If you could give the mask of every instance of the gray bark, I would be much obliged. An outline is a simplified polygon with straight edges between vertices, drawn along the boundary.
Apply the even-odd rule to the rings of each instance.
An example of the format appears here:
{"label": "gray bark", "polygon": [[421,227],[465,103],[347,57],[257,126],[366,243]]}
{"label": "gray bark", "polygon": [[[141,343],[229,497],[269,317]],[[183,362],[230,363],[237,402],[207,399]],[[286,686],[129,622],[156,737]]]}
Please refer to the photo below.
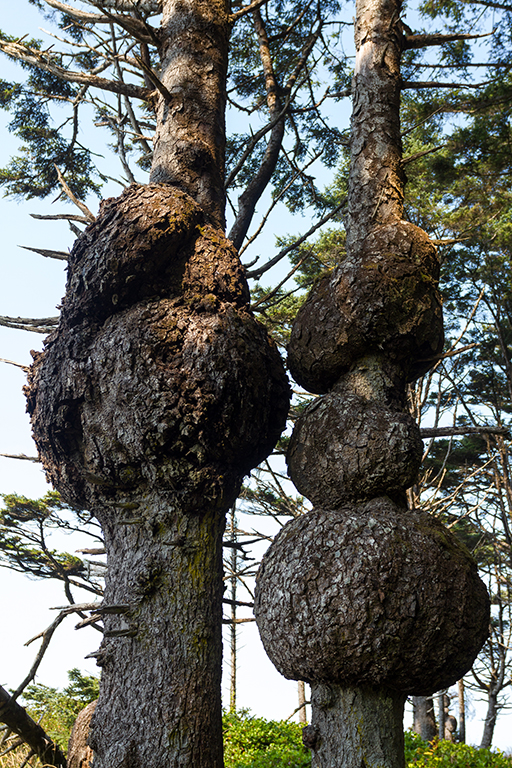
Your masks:
{"label": "gray bark", "polygon": [[464,680],[461,678],[458,682],[458,741],[461,743],[466,743],[466,720],[465,691]]}
{"label": "gray bark", "polygon": [[415,732],[425,741],[430,742],[435,738],[438,732],[434,712],[434,704],[432,696],[414,696],[413,701],[414,720],[413,727]]}
{"label": "gray bark", "polygon": [[225,519],[212,509],[194,517],[182,513],[156,494],[148,493],[138,513],[145,517],[144,525],[128,525],[110,515],[98,513],[104,533],[109,565],[105,594],[105,605],[131,605],[128,614],[105,616],[105,635],[98,660],[102,667],[100,699],[94,714],[90,744],[95,753],[94,768],[130,768],[134,766],[184,768],[190,766],[223,767],[220,683],[222,648],[221,631],[222,609],[222,536]]}
{"label": "gray bark", "polygon": [[405,765],[404,754],[403,715],[405,696],[399,693],[390,693],[366,687],[344,688],[327,684],[313,683],[312,688],[312,723],[305,730],[305,741],[312,750],[312,768],[388,768],[401,768]]}

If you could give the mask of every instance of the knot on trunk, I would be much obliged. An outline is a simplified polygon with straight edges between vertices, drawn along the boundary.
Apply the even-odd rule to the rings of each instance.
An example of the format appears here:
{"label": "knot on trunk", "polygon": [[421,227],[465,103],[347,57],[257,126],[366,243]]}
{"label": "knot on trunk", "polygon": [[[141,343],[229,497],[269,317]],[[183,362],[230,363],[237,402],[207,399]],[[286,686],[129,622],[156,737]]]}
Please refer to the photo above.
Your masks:
{"label": "knot on trunk", "polygon": [[349,686],[364,685],[418,695],[449,687],[468,671],[488,632],[489,600],[474,563],[464,546],[435,518],[418,510],[408,511],[384,497],[336,509],[316,509],[288,523],[281,531],[265,555],[258,576],[255,603],[255,614],[263,644],[274,665],[287,678]]}
{"label": "knot on trunk", "polygon": [[424,231],[408,222],[399,221],[392,224],[376,227],[365,239],[359,253],[347,257],[330,275],[323,278],[312,291],[298,314],[293,326],[289,346],[289,368],[295,380],[310,392],[325,393],[364,355],[382,353],[403,369],[407,381],[411,381],[426,373],[442,351],[443,337],[441,300],[437,286],[439,264],[435,248]]}
{"label": "knot on trunk", "polygon": [[187,194],[163,185],[131,188],[118,199],[106,201],[96,222],[78,240],[71,254],[66,296],[58,329],[47,341],[44,353],[36,357],[29,379],[27,394],[34,436],[50,480],[67,500],[93,509],[130,498],[134,489],[159,489],[188,511],[225,508],[236,496],[243,476],[269,453],[284,428],[289,398],[289,387],[277,349],[247,308],[248,290],[236,251],[221,231],[203,223],[202,211]]}

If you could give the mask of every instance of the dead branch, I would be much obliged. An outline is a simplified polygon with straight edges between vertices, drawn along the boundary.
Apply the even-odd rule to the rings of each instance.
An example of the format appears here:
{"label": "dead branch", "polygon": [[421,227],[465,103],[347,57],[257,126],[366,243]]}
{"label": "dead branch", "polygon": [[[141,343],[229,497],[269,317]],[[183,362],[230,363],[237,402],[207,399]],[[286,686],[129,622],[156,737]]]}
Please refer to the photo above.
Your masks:
{"label": "dead branch", "polygon": [[40,463],[40,459],[37,457],[28,456],[24,454],[16,454],[0,453],[0,456],[3,457],[22,460],[26,460],[35,463]]}
{"label": "dead branch", "polygon": [[445,43],[463,40],[473,39],[485,37],[492,35],[494,32],[481,34],[425,34],[407,35],[404,39],[404,49],[416,49],[424,47],[440,45]]}
{"label": "dead branch", "polygon": [[63,190],[69,199],[79,208],[91,224],[96,220],[95,216],[85,204],[77,198],[68,185],[65,180],[63,175],[58,167],[54,163],[54,167],[57,173],[58,179],[61,185]]}
{"label": "dead branch", "polygon": [[40,215],[42,214],[30,214],[31,217],[38,220],[62,220],[75,221],[88,224],[89,220],[87,217],[70,214]]}
{"label": "dead branch", "polygon": [[19,247],[39,254],[47,258],[50,258],[58,260],[63,260],[67,261],[70,255],[65,251],[60,251],[24,246],[20,245]]}
{"label": "dead branch", "polygon": [[510,438],[511,436],[509,428],[484,425],[480,426],[454,427],[421,428],[420,430],[422,438],[439,437],[478,434],[490,434],[501,435]]}
{"label": "dead branch", "polygon": [[57,768],[66,768],[66,759],[59,747],[46,733],[40,725],[35,722],[4,688],[0,686],[0,721],[6,723],[9,728],[24,740],[45,766],[53,766]]}

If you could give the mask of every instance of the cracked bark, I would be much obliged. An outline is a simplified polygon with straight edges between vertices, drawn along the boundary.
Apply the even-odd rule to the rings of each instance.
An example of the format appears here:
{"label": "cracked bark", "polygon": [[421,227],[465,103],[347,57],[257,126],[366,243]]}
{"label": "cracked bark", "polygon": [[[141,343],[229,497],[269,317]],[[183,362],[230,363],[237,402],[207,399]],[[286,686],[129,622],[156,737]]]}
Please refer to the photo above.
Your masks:
{"label": "cracked bark", "polygon": [[285,677],[309,681],[312,687],[312,723],[304,731],[304,743],[311,748],[314,768],[404,768],[402,716],[406,694],[424,695],[453,684],[470,668],[488,633],[489,598],[468,551],[436,520],[420,510],[407,510],[406,491],[415,481],[422,453],[419,428],[406,412],[405,384],[430,369],[442,352],[443,340],[441,301],[438,290],[439,266],[436,250],[426,233],[402,219],[405,176],[402,169],[399,115],[400,59],[403,43],[400,0],[356,0],[356,51],[347,226],[347,255],[313,290],[294,321],[289,346],[289,367],[298,384],[322,395],[306,409],[294,427],[287,458],[289,472],[296,485],[315,505],[311,511],[284,526],[264,557],[256,580],[255,613],[262,640],[270,658]]}
{"label": "cracked bark", "polygon": [[164,1],[161,35],[162,86],[158,101],[152,182],[145,186],[133,185],[118,198],[103,201],[97,218],[77,241],[69,257],[68,280],[59,324],[31,369],[27,394],[34,435],[48,477],[66,499],[92,510],[102,525],[108,558],[105,603],[129,605],[127,614],[105,614],[105,636],[96,658],[102,670],[99,702],[94,713],[90,740],[96,768],[219,768],[223,765],[220,686],[223,570],[221,546],[226,513],[236,497],[244,475],[268,455],[285,424],[290,390],[277,349],[248,308],[249,292],[236,251],[224,235],[224,110],[228,31],[227,5],[221,0]]}

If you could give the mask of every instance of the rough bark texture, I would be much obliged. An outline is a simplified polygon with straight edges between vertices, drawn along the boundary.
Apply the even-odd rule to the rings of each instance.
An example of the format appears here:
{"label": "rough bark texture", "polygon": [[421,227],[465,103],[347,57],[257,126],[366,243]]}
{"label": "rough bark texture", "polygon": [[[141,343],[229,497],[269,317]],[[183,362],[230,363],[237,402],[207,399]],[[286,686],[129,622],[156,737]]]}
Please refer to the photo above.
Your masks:
{"label": "rough bark texture", "polygon": [[94,715],[91,738],[95,768],[221,768],[222,746],[220,686],[222,599],[222,537],[225,513],[237,495],[243,476],[269,453],[284,426],[288,408],[288,385],[277,350],[247,308],[248,291],[236,253],[221,231],[211,226],[192,197],[167,185],[132,186],[118,199],[105,202],[97,219],[78,240],[70,256],[67,291],[58,328],[35,359],[27,391],[34,435],[48,476],[65,499],[88,507],[102,524],[108,559],[105,602],[112,612],[105,617],[105,638],[97,657],[102,670],[99,705]]}
{"label": "rough bark texture", "polygon": [[[406,412],[405,384],[428,371],[442,352],[443,338],[441,301],[438,289],[439,267],[436,250],[425,232],[402,219],[405,176],[402,171],[399,114],[401,33],[401,0],[356,0],[356,54],[347,227],[347,255],[333,271],[315,286],[293,325],[289,349],[289,368],[297,382],[308,390],[324,395],[307,408],[296,424],[287,457],[290,476],[316,508],[286,525],[268,550],[258,574],[255,610],[259,631],[270,659],[286,677],[308,680],[312,686],[312,727],[305,729],[305,743],[313,749],[314,766],[345,768],[404,766],[401,718],[405,694],[427,694],[454,683],[472,664],[488,633],[489,599],[470,555],[439,522],[423,512],[406,510],[405,491],[415,480],[422,453],[418,429]],[[331,704],[323,706],[326,690]]]}
{"label": "rough bark texture", "polygon": [[311,725],[304,729],[303,741],[312,749],[312,768],[400,768],[404,766],[403,714],[405,698],[402,694],[387,692],[363,686],[355,688],[341,688],[327,684],[314,683],[311,692],[313,717]]}
{"label": "rough bark texture", "polygon": [[349,255],[358,251],[362,242],[373,229],[381,224],[397,223],[402,219],[405,176],[401,163],[402,155],[400,128],[400,60],[403,42],[400,20],[401,0],[356,0],[355,36],[356,58],[352,90],[354,95],[351,128],[351,161],[349,187],[347,230],[347,251]]}
{"label": "rough bark texture", "polygon": [[469,553],[443,525],[426,513],[404,510],[383,496],[359,505],[352,504],[336,509],[316,509],[285,526],[265,556],[259,573],[255,604],[255,611],[266,652],[284,677],[312,682],[329,682],[352,686],[360,683],[417,695],[450,686],[468,671],[487,634],[488,596]]}
{"label": "rough bark texture", "polygon": [[68,745],[67,764],[67,768],[92,768],[93,752],[88,743],[91,720],[97,704],[96,700],[85,707],[78,715],[73,727]]}
{"label": "rough bark texture", "polygon": [[296,381],[311,392],[326,393],[363,355],[379,353],[384,348],[389,359],[402,367],[408,381],[413,380],[431,368],[441,352],[443,345],[442,306],[437,284],[439,276],[439,264],[435,247],[421,229],[407,222],[401,222],[375,228],[360,245],[360,251],[350,253],[332,273],[319,282],[298,314],[293,326],[289,346],[289,368]]}
{"label": "rough bark texture", "polygon": [[229,21],[230,5],[224,0],[165,0],[162,5],[163,14],[160,35],[161,79],[166,92],[158,95],[157,126],[150,181],[171,183],[189,193],[203,209],[211,222],[222,228],[224,224],[224,171],[226,79],[230,25]]}
{"label": "rough bark texture", "polygon": [[77,242],[70,256],[68,286],[58,331],[48,338],[44,354],[36,356],[28,397],[34,433],[48,476],[65,498],[90,508],[134,502],[131,495],[157,489],[173,504],[188,510],[225,509],[235,499],[243,476],[268,454],[285,423],[288,387],[277,350],[246,308],[248,293],[236,253],[220,231],[196,223],[202,214],[190,197],[162,184],[131,188],[117,200],[106,201],[97,220]]}
{"label": "rough bark texture", "polygon": [[217,574],[222,573],[222,538],[224,520],[213,507],[200,516],[178,514],[166,500],[160,500],[156,494],[149,494],[136,513],[144,518],[144,524],[128,525],[106,513],[98,513],[105,537],[109,567],[105,596],[105,605],[129,605],[129,612],[105,617],[105,635],[98,660],[102,667],[101,696],[94,715],[90,743],[95,753],[95,766],[131,768],[135,766],[174,767],[205,766],[219,768],[223,765],[220,692],[222,648],[221,628],[223,583]]}
{"label": "rough bark texture", "polygon": [[406,489],[414,483],[421,462],[423,447],[418,427],[410,415],[403,410],[404,405],[399,395],[401,390],[396,385],[400,380],[399,371],[388,365],[386,369],[382,356],[368,357],[359,360],[351,373],[342,378],[330,393],[313,401],[296,423],[287,455],[289,471],[297,488],[315,504],[336,508],[340,504],[349,500],[357,500],[388,493],[397,498],[403,498]]}

